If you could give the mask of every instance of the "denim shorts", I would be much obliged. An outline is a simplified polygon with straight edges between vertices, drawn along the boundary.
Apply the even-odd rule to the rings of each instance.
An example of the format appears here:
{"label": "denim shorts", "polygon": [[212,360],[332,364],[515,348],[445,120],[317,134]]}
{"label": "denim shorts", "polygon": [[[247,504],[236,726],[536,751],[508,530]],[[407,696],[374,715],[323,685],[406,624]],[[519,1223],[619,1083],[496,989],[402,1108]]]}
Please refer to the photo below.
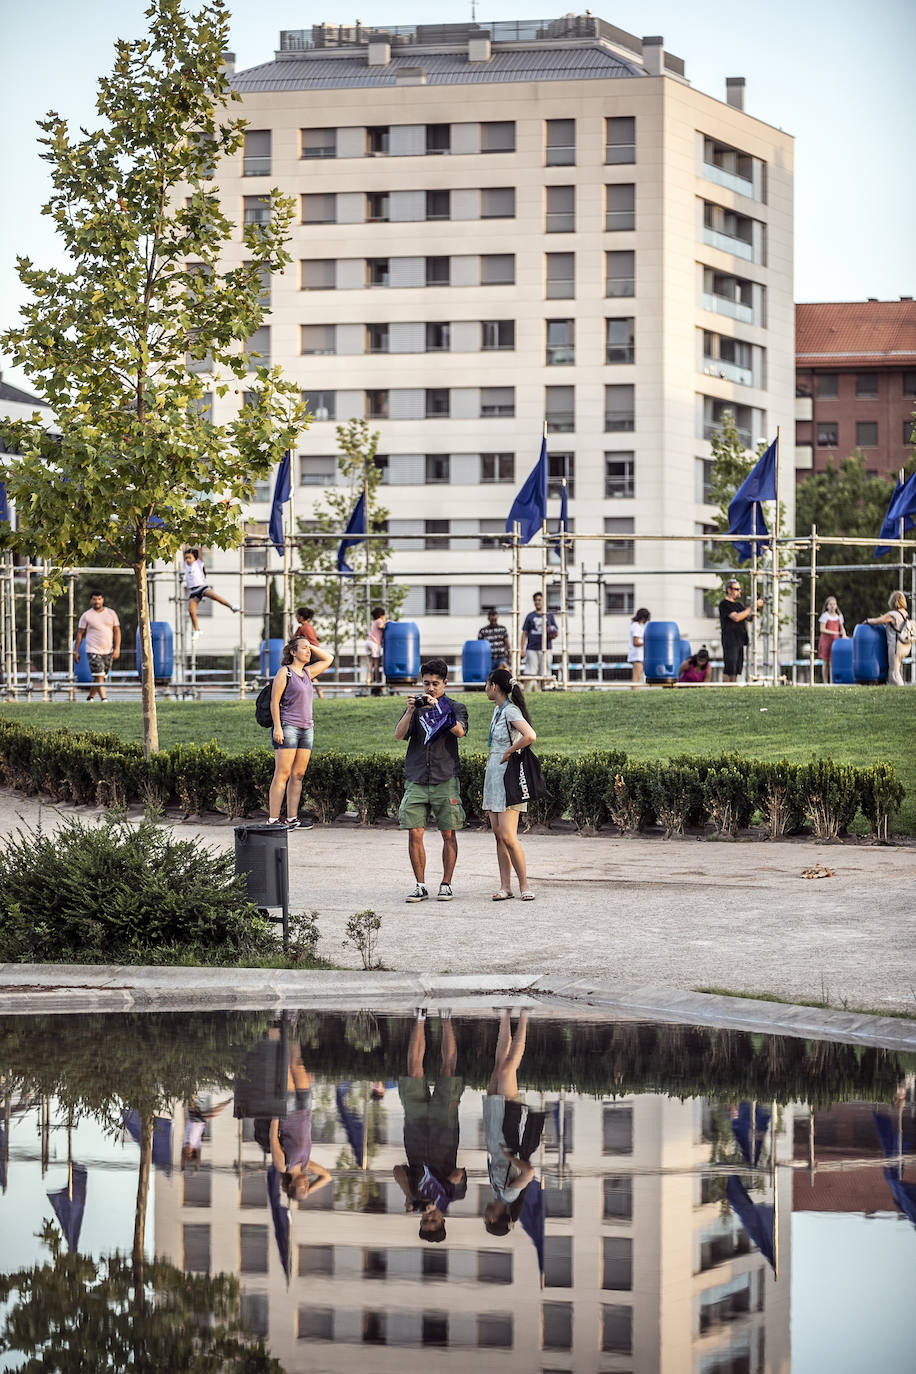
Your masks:
{"label": "denim shorts", "polygon": [[296,749],[311,750],[313,746],[314,728],[283,724],[283,744],[277,744],[271,730],[271,739],[274,749]]}

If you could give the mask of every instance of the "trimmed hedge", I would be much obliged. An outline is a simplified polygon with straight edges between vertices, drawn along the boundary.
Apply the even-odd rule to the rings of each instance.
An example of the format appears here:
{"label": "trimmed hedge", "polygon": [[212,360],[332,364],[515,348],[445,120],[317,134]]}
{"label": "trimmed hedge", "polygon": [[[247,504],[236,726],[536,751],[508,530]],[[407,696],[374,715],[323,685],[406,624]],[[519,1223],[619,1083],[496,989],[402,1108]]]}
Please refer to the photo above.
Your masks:
{"label": "trimmed hedge", "polygon": [[[624,835],[659,826],[667,837],[710,825],[723,837],[747,828],[756,812],[771,839],[809,829],[820,839],[844,834],[860,810],[878,840],[887,841],[892,818],[906,793],[890,763],[858,769],[815,757],[808,764],[757,761],[730,752],[717,757],[674,756],[666,762],[641,762],[616,751],[586,753],[579,758],[539,754],[550,796],[531,804],[527,823],[547,826],[565,816],[584,834],[612,826]],[[201,745],[182,744],[144,759],[142,748],[115,735],[41,729],[0,718],[0,783],[28,793],[42,793],[57,801],[120,807],[136,802],[162,807],[179,805],[188,816],[215,810],[237,818],[265,809],[273,765],[273,752],[261,748],[230,756],[212,742]],[[364,826],[396,815],[403,788],[403,758],[397,755],[320,752],[313,754],[303,787],[304,803],[326,825],[351,808]],[[484,755],[462,755],[460,782],[461,798],[470,824],[483,824]]]}

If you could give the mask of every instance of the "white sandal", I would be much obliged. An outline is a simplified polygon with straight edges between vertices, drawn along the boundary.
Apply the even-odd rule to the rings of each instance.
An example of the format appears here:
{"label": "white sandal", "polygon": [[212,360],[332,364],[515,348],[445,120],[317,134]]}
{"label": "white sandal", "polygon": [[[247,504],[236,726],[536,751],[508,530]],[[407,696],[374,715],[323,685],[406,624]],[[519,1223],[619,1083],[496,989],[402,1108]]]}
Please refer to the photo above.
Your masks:
{"label": "white sandal", "polygon": [[492,895],[492,901],[503,901],[513,899],[515,895],[510,891],[508,891],[501,889]]}

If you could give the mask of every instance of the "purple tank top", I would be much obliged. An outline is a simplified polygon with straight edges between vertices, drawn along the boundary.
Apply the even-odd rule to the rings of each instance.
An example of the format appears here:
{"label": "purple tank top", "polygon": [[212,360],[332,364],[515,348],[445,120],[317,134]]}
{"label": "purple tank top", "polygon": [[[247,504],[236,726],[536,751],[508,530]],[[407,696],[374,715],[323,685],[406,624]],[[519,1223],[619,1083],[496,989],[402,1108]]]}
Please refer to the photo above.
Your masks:
{"label": "purple tank top", "polygon": [[313,711],[312,707],[314,692],[313,681],[306,671],[301,675],[289,670],[289,679],[280,700],[280,718],[282,724],[306,728],[313,728]]}

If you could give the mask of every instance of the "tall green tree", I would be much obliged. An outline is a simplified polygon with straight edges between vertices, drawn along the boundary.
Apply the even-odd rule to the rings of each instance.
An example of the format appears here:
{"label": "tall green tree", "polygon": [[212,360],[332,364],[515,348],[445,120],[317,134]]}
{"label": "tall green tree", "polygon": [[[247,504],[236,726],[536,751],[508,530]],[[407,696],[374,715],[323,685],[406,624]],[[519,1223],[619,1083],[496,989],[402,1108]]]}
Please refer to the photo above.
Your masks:
{"label": "tall green tree", "polygon": [[[222,64],[230,20],[224,0],[209,0],[194,17],[183,13],[177,0],[151,0],[146,38],[118,42],[112,74],[98,81],[98,129],[72,137],[66,121],[54,111],[40,122],[42,157],[51,168],[52,194],[46,206],[69,257],[69,270],[41,269],[24,256],[17,259],[20,278],[31,294],[21,326],[7,331],[0,343],[54,409],[59,440],[34,421],[4,425],[1,437],[18,458],[4,455],[0,475],[16,507],[17,529],[4,531],[4,545],[62,567],[93,563],[101,546],[134,574],[143,679],[144,744],[148,753],[158,746],[146,568],[153,559],[171,561],[184,542],[229,549],[242,540],[241,505],[296,439],[307,417],[295,386],[244,348],[264,317],[262,274],[283,270],[294,203],[274,189],[263,196],[267,222],[243,226],[247,263],[222,271],[220,257],[239,229],[223,212],[212,177],[218,158],[235,156],[243,141],[243,121],[229,118],[226,107],[233,97]],[[245,398],[236,420],[216,426],[204,398],[243,388]]]}
{"label": "tall green tree", "polygon": [[[813,524],[820,539],[839,536],[875,539],[875,544],[897,479],[867,476],[863,451],[856,450],[837,465],[831,457],[823,471],[806,474],[796,485],[796,528],[800,538],[809,535]],[[890,592],[900,585],[899,556],[894,552],[874,561],[872,547],[820,545],[817,554],[818,578],[815,593],[815,610],[819,614],[828,595],[836,596],[850,634],[856,623],[885,611]],[[810,625],[811,583],[800,563],[798,592],[799,632],[807,637]],[[831,567],[863,564],[863,571],[831,572]],[[907,473],[916,470],[916,457],[908,464]]]}
{"label": "tall green tree", "polygon": [[[339,483],[327,490],[315,504],[311,517],[297,520],[300,534],[325,536],[300,543],[295,597],[306,598],[314,609],[320,629],[331,641],[336,659],[342,642],[364,641],[367,629],[367,612],[375,602],[386,602],[389,616],[395,619],[407,594],[406,585],[389,583],[385,589],[385,576],[391,551],[389,542],[383,538],[390,512],[378,501],[382,472],[375,462],[380,432],[371,430],[365,419],[355,419],[336,427]],[[367,492],[367,530],[376,536],[370,543],[351,546],[346,556],[354,576],[339,576],[337,566],[338,543],[362,491]]]}

